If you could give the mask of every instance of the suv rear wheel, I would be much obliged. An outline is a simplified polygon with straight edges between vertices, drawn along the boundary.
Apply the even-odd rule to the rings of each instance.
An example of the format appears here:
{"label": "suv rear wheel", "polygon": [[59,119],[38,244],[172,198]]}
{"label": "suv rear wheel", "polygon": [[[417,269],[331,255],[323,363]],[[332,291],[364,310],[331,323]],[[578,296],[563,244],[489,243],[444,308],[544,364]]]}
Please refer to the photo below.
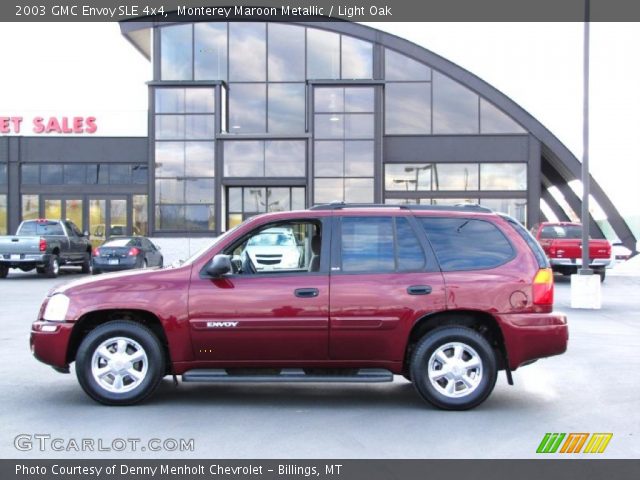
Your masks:
{"label": "suv rear wheel", "polygon": [[410,371],[413,384],[423,398],[439,408],[451,410],[464,410],[472,408],[483,402],[493,390],[497,376],[497,366],[494,352],[487,340],[476,331],[465,327],[450,326],[437,328],[425,335],[417,344],[411,359]]}
{"label": "suv rear wheel", "polygon": [[143,325],[129,321],[111,321],[96,328],[82,341],[76,356],[76,375],[81,386],[90,397],[99,402],[108,405],[129,405],[142,401],[152,394],[159,385],[165,373],[165,362],[162,346],[154,333]]}

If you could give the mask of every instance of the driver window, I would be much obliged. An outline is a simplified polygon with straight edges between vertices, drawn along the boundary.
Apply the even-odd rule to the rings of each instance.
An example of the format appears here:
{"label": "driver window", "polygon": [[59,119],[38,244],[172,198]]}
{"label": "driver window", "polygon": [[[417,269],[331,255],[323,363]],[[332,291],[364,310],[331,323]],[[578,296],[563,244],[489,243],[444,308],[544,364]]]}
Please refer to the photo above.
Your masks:
{"label": "driver window", "polygon": [[234,274],[253,274],[289,272],[316,272],[320,270],[321,236],[321,222],[294,221],[267,225],[255,230],[224,253],[231,255]]}

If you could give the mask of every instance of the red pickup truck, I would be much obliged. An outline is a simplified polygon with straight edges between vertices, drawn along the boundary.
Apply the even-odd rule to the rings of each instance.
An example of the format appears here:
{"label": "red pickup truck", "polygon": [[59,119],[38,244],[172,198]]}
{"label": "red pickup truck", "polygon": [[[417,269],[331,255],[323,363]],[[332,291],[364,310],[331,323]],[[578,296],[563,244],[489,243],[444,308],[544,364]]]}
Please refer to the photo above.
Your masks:
{"label": "red pickup truck", "polygon": [[[440,408],[462,410],[481,404],[493,390],[498,370],[505,370],[511,384],[511,371],[541,358],[565,352],[568,339],[566,316],[553,312],[553,276],[541,247],[519,222],[479,206],[450,207],[400,206],[355,206],[336,204],[315,207],[305,211],[279,212],[256,216],[223,235],[209,247],[178,266],[91,278],[57,287],[46,298],[31,332],[31,348],[36,358],[67,374],[73,361],[80,385],[91,398],[108,405],[128,405],[148,398],[165,375],[181,375],[184,382],[392,382],[394,373],[410,380],[423,398]],[[283,250],[255,256],[250,251],[266,233],[276,232],[296,242],[297,261],[287,261]]]}
{"label": "red pickup truck", "polygon": [[[582,225],[578,223],[564,222],[543,222],[533,227],[532,233],[539,242],[549,258],[553,271],[566,275],[575,274],[582,263]],[[589,254],[590,266],[600,277],[603,282],[606,274],[606,267],[610,264],[612,247],[608,241],[603,239],[589,239]]]}

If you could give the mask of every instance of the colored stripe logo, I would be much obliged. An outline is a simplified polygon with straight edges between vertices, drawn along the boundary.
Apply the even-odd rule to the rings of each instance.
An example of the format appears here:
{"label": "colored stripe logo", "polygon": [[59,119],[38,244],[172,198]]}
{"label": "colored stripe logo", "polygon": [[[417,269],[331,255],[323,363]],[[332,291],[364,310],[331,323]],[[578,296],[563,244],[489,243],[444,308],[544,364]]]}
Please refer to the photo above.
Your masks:
{"label": "colored stripe logo", "polygon": [[613,435],[612,433],[595,433],[591,434],[587,433],[546,433],[535,452],[540,454],[567,453],[577,453],[600,454],[604,452],[608,445]]}

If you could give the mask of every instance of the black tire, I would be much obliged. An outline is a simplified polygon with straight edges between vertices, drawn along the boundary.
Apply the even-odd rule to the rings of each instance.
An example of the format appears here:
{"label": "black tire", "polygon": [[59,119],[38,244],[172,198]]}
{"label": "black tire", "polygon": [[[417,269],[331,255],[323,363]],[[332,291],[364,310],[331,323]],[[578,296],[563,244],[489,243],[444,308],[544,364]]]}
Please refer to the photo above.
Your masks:
{"label": "black tire", "polygon": [[[414,385],[418,392],[425,400],[439,408],[447,410],[465,410],[473,408],[482,403],[491,393],[495,385],[497,377],[497,365],[494,351],[486,339],[476,331],[466,327],[450,326],[435,328],[423,337],[417,344],[412,356],[410,367],[410,376]],[[439,349],[452,343],[462,346],[462,360],[470,360],[471,356],[469,352],[475,353],[480,364],[481,372],[480,381],[468,394],[464,394],[464,388],[459,396],[454,396],[460,386],[466,388],[463,380],[451,380],[444,378],[435,381],[438,385],[438,389],[433,385],[429,377],[428,368],[432,356]],[[449,385],[451,381],[455,392],[451,395],[442,393]],[[453,348],[443,350],[444,355],[449,357],[448,352],[453,353]],[[474,376],[479,374],[479,370],[475,368],[472,372]],[[435,365],[443,365],[434,359]],[[474,378],[465,375],[465,379]],[[455,371],[460,375],[460,370]]]}
{"label": "black tire", "polygon": [[45,272],[45,267],[36,267],[36,270],[38,274],[44,274]]}
{"label": "black tire", "polygon": [[49,262],[44,268],[44,273],[47,278],[55,278],[58,276],[60,268],[59,258],[56,254],[49,256]]}
{"label": "black tire", "polygon": [[408,373],[404,373],[403,375],[402,373],[403,379],[404,377],[407,381],[412,383],[412,379],[410,375]]}
{"label": "black tire", "polygon": [[8,266],[4,265],[0,265],[0,279],[3,279],[7,277],[9,269]]}
{"label": "black tire", "polygon": [[606,276],[606,270],[604,269],[600,269],[595,272],[600,276],[600,281],[602,284],[605,280]]}
{"label": "black tire", "polygon": [[[117,406],[130,405],[141,402],[147,398],[156,390],[165,374],[165,358],[162,346],[156,335],[149,329],[143,325],[131,321],[117,320],[101,325],[90,332],[81,343],[76,356],[76,374],[79,382],[84,391],[93,399],[102,404]],[[92,374],[92,363],[94,354],[104,343],[116,338],[122,338],[137,343],[142,349],[146,355],[146,373],[138,385],[127,391],[119,392],[111,391],[99,384]],[[130,388],[133,382],[124,388]],[[123,384],[128,378],[123,378]]]}
{"label": "black tire", "polygon": [[163,257],[161,257],[158,265],[161,269],[164,266]]}
{"label": "black tire", "polygon": [[93,267],[92,270],[92,275],[97,275],[101,273],[101,270],[100,270],[95,267]]}
{"label": "black tire", "polygon": [[91,256],[89,253],[85,253],[82,264],[81,265],[81,273],[86,274],[92,273],[91,272]]}

